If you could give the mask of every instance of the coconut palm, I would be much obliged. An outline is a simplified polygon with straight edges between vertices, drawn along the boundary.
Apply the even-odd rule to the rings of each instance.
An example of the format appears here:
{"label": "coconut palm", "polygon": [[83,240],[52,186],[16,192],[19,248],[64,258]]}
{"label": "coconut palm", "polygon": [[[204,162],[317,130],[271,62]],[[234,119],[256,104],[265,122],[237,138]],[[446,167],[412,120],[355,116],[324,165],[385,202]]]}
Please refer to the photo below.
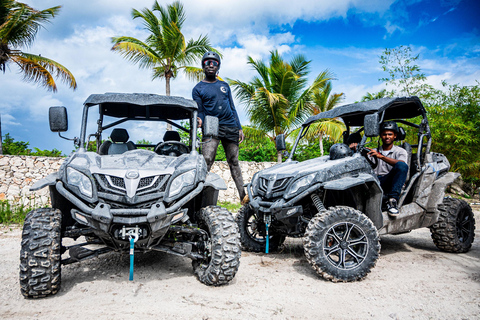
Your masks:
{"label": "coconut palm", "polygon": [[[196,40],[190,39],[187,43],[181,31],[183,24],[186,18],[183,6],[178,0],[165,7],[160,6],[156,0],[151,11],[145,7],[141,12],[132,8],[132,15],[133,19],[140,18],[146,30],[150,33],[146,40],[142,41],[132,37],[124,36],[112,38],[113,45],[112,50],[120,53],[124,57],[134,63],[138,63],[140,68],[153,69],[152,79],[164,78],[166,82],[166,95],[170,95],[170,80],[176,77],[181,69],[190,79],[200,81],[203,77],[203,71],[201,68],[189,66],[199,60],[205,52],[211,50],[216,51],[210,46],[210,42],[207,36],[201,36]],[[159,17],[155,16],[155,12],[159,12]]]}
{"label": "coconut palm", "polygon": [[394,95],[394,91],[388,91],[385,89],[382,90],[376,93],[371,93],[367,92],[367,94],[363,96],[361,100],[359,101],[363,102],[378,99],[387,97],[391,97]]}
{"label": "coconut palm", "polygon": [[[308,68],[310,63],[303,55],[296,55],[287,64],[277,51],[271,51],[269,66],[260,60],[255,61],[252,57],[248,56],[248,64],[252,66],[258,74],[249,83],[229,79],[230,84],[234,90],[238,99],[245,105],[253,128],[243,131],[248,139],[255,139],[262,136],[268,136],[273,142],[278,134],[283,134],[287,137],[312,113],[314,105],[313,98],[313,92],[324,85],[333,77],[329,71],[325,70],[316,77],[311,85],[307,85]],[[282,162],[280,152],[277,157],[278,162]]]}
{"label": "coconut palm", "polygon": [[[319,140],[320,152],[323,157],[323,139],[325,136],[329,136],[331,140],[336,141],[340,139],[345,128],[344,123],[336,118],[333,119],[323,119],[312,124],[305,138],[312,140],[318,138]],[[312,115],[318,114],[322,112],[328,111],[336,107],[342,100],[345,94],[341,93],[337,93],[331,94],[332,88],[332,84],[329,80],[325,85],[314,90],[313,97],[313,101],[314,103]]]}
{"label": "coconut palm", "polygon": [[76,80],[70,71],[62,65],[55,61],[42,56],[23,52],[19,48],[31,45],[35,39],[37,33],[44,23],[49,22],[49,18],[54,18],[62,6],[58,6],[43,10],[37,10],[23,3],[11,0],[0,0],[0,70],[5,73],[6,69],[9,64],[14,64],[18,66],[23,74],[24,80],[38,83],[46,88],[55,92],[57,87],[53,76],[59,78],[73,89],[77,87]]}

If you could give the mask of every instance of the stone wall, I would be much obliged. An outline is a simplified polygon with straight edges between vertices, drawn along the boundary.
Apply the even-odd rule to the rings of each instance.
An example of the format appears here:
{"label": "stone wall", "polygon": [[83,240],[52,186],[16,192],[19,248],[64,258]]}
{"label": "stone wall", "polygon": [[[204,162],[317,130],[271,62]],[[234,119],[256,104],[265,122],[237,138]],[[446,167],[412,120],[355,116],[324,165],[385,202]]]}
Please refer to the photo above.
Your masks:
{"label": "stone wall", "polygon": [[[29,191],[29,188],[37,181],[58,170],[64,158],[25,156],[14,156],[6,155],[0,157],[0,200],[7,200],[13,204],[20,204],[30,207],[39,207],[49,205],[49,196],[48,187],[34,192]],[[225,201],[233,203],[240,202],[239,197],[228,166],[227,162],[216,162],[213,166],[211,171],[221,176],[227,184],[227,190],[220,192],[219,201]],[[271,166],[276,163],[264,162],[260,163],[252,162],[240,162],[244,181],[246,183],[250,181],[254,173],[258,171]]]}

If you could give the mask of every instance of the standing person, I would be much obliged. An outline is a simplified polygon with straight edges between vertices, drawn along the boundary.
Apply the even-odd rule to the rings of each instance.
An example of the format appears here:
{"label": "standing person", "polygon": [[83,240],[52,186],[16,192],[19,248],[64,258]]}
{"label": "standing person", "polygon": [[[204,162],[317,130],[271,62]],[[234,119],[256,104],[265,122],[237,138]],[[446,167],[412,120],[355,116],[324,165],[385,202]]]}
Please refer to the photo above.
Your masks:
{"label": "standing person", "polygon": [[[215,52],[209,51],[202,58],[202,67],[206,77],[194,87],[192,93],[193,100],[197,101],[198,107],[198,121],[200,128],[206,115],[217,117],[219,120],[219,132],[218,139],[213,138],[208,142],[203,145],[202,152],[207,164],[207,169],[209,172],[214,162],[219,142],[221,141],[225,151],[227,160],[232,176],[237,188],[241,202],[245,197],[245,191],[243,185],[242,173],[240,168],[238,159],[239,151],[239,145],[244,139],[244,134],[233,101],[230,87],[226,82],[218,80],[217,77],[221,62],[219,55]],[[208,140],[204,137],[204,141]]]}
{"label": "standing person", "polygon": [[393,144],[398,133],[398,127],[395,121],[386,121],[381,124],[380,129],[380,136],[382,140],[382,145],[378,150],[370,149],[369,155],[378,159],[378,164],[375,171],[379,179],[384,193],[385,205],[390,216],[398,216],[399,212],[397,206],[401,190],[407,178],[408,166],[406,163],[407,157],[407,153],[404,149]]}

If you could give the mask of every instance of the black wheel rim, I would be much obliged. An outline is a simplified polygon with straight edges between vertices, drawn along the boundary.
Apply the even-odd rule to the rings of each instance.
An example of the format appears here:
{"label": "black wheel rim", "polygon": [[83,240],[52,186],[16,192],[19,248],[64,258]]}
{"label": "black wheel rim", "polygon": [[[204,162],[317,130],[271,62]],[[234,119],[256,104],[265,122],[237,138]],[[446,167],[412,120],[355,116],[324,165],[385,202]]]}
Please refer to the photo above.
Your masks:
{"label": "black wheel rim", "polygon": [[463,243],[468,242],[470,238],[473,231],[473,218],[469,211],[464,209],[460,210],[459,214],[457,216],[456,224],[457,234],[459,241]]}
{"label": "black wheel rim", "polygon": [[257,242],[265,242],[265,225],[263,221],[259,219],[257,215],[253,213],[249,215],[247,220],[246,231],[249,237],[253,240]]}
{"label": "black wheel rim", "polygon": [[362,264],[366,257],[369,245],[367,237],[364,231],[354,223],[346,222],[341,222],[331,227],[325,235],[323,247],[324,253],[330,263],[337,268],[345,270],[353,269]]}

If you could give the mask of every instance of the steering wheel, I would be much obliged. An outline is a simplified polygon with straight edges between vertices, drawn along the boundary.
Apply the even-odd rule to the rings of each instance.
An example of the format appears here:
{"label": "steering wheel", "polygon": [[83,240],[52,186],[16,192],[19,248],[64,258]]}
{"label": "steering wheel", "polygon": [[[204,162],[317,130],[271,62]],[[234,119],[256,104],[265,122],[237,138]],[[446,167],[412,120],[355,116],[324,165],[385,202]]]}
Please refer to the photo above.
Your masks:
{"label": "steering wheel", "polygon": [[189,153],[189,149],[188,146],[181,142],[175,141],[168,141],[164,142],[161,142],[157,144],[154,150],[157,154],[161,155],[172,156],[179,156],[186,153]]}
{"label": "steering wheel", "polygon": [[372,156],[373,160],[368,156],[369,150],[364,147],[362,147],[360,151],[361,155],[364,156],[368,163],[371,165],[372,169],[375,169],[378,165],[378,158]]}

